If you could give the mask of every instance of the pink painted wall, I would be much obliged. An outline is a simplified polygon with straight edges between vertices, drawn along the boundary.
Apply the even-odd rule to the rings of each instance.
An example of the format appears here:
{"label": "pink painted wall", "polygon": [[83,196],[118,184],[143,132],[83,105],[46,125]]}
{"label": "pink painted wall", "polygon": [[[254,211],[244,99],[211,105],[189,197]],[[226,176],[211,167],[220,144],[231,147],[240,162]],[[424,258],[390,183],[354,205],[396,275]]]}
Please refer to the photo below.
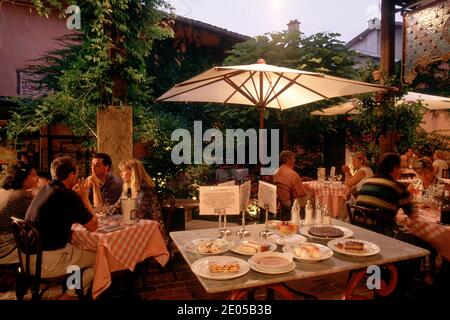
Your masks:
{"label": "pink painted wall", "polygon": [[0,96],[17,96],[17,69],[23,69],[35,59],[49,51],[57,48],[57,42],[53,40],[69,33],[64,19],[60,19],[55,15],[48,18],[39,16],[29,5],[17,4],[13,4],[9,2],[2,2],[0,8]]}

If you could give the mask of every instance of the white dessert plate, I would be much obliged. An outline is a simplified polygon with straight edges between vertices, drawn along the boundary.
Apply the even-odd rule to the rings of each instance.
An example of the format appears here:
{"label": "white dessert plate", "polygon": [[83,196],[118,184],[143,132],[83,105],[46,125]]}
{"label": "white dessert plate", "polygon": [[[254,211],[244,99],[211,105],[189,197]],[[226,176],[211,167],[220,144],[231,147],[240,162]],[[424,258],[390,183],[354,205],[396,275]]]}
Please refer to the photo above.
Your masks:
{"label": "white dessert plate", "polygon": [[[349,238],[353,236],[353,231],[347,228],[341,226],[333,225],[312,225],[310,226],[302,226],[299,231],[300,233],[301,234],[311,238],[320,239],[324,239],[328,240],[335,239],[342,239]],[[333,227],[341,230],[344,234],[344,236],[338,238],[322,237],[312,235],[308,232],[311,227]]]}
{"label": "white dessert plate", "polygon": [[[292,253],[295,259],[302,262],[309,263],[316,263],[328,259],[333,256],[333,251],[326,246],[314,243],[307,242],[303,244],[297,245],[293,244],[289,244],[283,247],[281,251]],[[319,257],[312,257],[311,254],[308,254],[308,249],[311,247],[316,247],[319,251]],[[296,255],[300,248],[301,251],[301,255]]]}
{"label": "white dessert plate", "polygon": [[188,242],[184,245],[184,249],[192,253],[206,255],[215,255],[223,253],[227,251],[231,248],[231,243],[226,240],[222,239],[214,238],[200,238]]}
{"label": "white dessert plate", "polygon": [[249,263],[250,268],[255,271],[266,274],[273,274],[271,275],[282,274],[287,273],[292,271],[295,270],[296,266],[296,264],[293,260],[291,263],[284,268],[283,269],[273,270],[265,268],[261,268],[261,267],[256,265],[252,263]]}
{"label": "white dessert plate", "polygon": [[[248,263],[241,259],[235,257],[227,256],[211,256],[200,259],[196,261],[191,265],[191,269],[195,274],[199,276],[207,279],[220,280],[225,280],[237,278],[242,276],[249,272],[250,268]],[[237,261],[239,264],[239,271],[235,273],[231,273],[223,272],[216,273],[210,272],[209,268],[209,264],[212,263],[223,264],[232,263]]]}
{"label": "white dessert plate", "polygon": [[272,252],[276,250],[278,246],[274,243],[269,241],[259,240],[250,239],[246,239],[244,240],[240,240],[234,243],[232,248],[231,249],[232,252],[239,254],[248,256],[252,256],[257,253],[260,253],[258,252],[250,252],[242,250],[241,249],[241,245],[249,242],[253,243],[257,243],[262,245],[266,247],[266,250],[260,252]]}
{"label": "white dessert plate", "polygon": [[[348,240],[342,239],[335,239],[328,242],[328,247],[334,251],[341,254],[350,256],[365,257],[372,256],[377,254],[381,251],[379,246],[371,242],[365,240],[355,239]],[[362,251],[346,250],[342,248],[342,249],[338,247],[338,244],[343,244],[347,241],[351,241],[364,243],[364,250]]]}

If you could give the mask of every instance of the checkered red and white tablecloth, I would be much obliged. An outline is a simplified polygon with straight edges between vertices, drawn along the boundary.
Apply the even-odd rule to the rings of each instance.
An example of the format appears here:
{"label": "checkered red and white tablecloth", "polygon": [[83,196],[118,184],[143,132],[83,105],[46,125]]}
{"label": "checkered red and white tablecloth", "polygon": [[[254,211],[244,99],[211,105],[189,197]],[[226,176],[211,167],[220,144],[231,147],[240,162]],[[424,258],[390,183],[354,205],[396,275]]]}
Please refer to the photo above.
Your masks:
{"label": "checkered red and white tablecloth", "polygon": [[305,188],[314,192],[314,195],[319,196],[345,196],[348,190],[347,186],[341,183],[337,182],[325,182],[313,181],[310,181],[306,182],[302,182],[305,187]]}
{"label": "checkered red and white tablecloth", "polygon": [[319,200],[322,205],[326,205],[331,211],[332,217],[336,218],[340,218],[342,212],[345,212],[344,205],[344,198],[348,191],[348,187],[340,182],[329,182],[309,181],[307,182],[303,182],[303,184],[308,191],[314,194],[315,198]]}
{"label": "checkered red and white tablecloth", "polygon": [[92,287],[92,291],[94,299],[102,292],[110,286],[111,282],[111,273],[115,271],[128,269],[133,271],[137,263],[149,257],[154,257],[163,267],[169,259],[169,253],[159,228],[159,223],[151,220],[140,220],[139,222],[126,226],[126,228],[107,233],[91,232],[87,231],[83,226],[75,223],[72,227],[72,244],[82,249],[97,252],[95,271]]}
{"label": "checkered red and white tablecloth", "polygon": [[419,214],[418,217],[412,219],[408,217],[404,219],[403,224],[407,226],[410,232],[414,235],[432,245],[439,253],[443,257],[450,261],[450,227],[439,224],[440,216],[440,212],[432,208],[427,209],[418,209]]}

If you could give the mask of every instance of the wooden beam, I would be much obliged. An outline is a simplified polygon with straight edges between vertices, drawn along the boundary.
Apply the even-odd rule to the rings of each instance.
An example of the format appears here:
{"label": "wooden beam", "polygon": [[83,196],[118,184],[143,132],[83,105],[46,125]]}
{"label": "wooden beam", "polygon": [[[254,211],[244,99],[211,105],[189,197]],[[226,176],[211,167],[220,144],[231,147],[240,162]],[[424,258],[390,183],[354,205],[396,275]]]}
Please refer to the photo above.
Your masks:
{"label": "wooden beam", "polygon": [[[381,5],[381,36],[380,59],[380,67],[382,74],[386,77],[392,74],[394,70],[395,54],[395,5],[394,1],[388,0],[382,0]],[[381,77],[380,82],[383,86],[384,82],[384,77]]]}

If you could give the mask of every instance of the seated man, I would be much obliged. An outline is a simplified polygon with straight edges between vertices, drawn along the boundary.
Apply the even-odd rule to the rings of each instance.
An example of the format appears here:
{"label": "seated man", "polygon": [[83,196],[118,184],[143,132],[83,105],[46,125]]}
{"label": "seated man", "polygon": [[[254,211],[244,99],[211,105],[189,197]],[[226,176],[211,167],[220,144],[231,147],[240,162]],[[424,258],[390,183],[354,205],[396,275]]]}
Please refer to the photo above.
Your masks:
{"label": "seated man", "polygon": [[285,150],[280,153],[280,158],[279,160],[281,165],[273,176],[273,182],[277,187],[277,193],[281,205],[280,212],[280,216],[281,220],[291,220],[291,209],[295,199],[302,197],[309,195],[308,194],[303,185],[300,177],[297,172],[293,170],[295,166],[295,153]]}
{"label": "seated man", "polygon": [[387,153],[382,156],[378,166],[377,174],[372,178],[367,179],[365,183],[362,186],[356,200],[356,205],[376,209],[381,209],[386,215],[390,221],[385,221],[387,222],[394,223],[395,216],[397,213],[398,209],[402,208],[406,215],[410,215],[413,211],[413,207],[410,199],[410,195],[405,186],[395,180],[398,180],[401,172],[401,163],[400,156],[395,153]]}
{"label": "seated man", "polygon": [[105,203],[109,205],[115,204],[119,199],[122,193],[123,183],[121,178],[111,173],[112,161],[111,157],[105,153],[97,153],[92,160],[91,166],[92,174],[87,179],[92,189],[90,191],[90,198],[93,202],[95,208]]}
{"label": "seated man", "polygon": [[[401,170],[401,160],[399,155],[395,153],[387,153],[381,156],[376,176],[367,180],[363,185],[356,199],[356,205],[376,209],[381,209],[383,214],[381,220],[385,234],[406,242],[429,249],[429,245],[407,232],[407,230],[400,231],[395,220],[398,210],[401,208],[406,216],[414,217],[417,216],[410,199],[410,194],[404,186],[398,182]],[[397,292],[401,297],[409,287],[408,281],[419,275],[421,261],[416,259],[396,264],[399,272],[399,283]]]}
{"label": "seated man", "polygon": [[[26,214],[25,219],[31,222],[39,232],[41,238],[43,254],[42,261],[42,277],[44,278],[60,276],[66,274],[68,266],[75,265],[81,269],[88,268],[83,273],[83,287],[86,293],[93,278],[96,253],[79,249],[70,244],[71,228],[73,223],[80,223],[88,230],[92,232],[96,230],[98,226],[97,219],[91,214],[92,210],[88,197],[88,189],[84,183],[78,183],[76,162],[71,157],[58,157],[51,163],[51,173],[53,180],[47,185],[41,188],[31,203]],[[71,189],[77,185],[77,192]]]}

